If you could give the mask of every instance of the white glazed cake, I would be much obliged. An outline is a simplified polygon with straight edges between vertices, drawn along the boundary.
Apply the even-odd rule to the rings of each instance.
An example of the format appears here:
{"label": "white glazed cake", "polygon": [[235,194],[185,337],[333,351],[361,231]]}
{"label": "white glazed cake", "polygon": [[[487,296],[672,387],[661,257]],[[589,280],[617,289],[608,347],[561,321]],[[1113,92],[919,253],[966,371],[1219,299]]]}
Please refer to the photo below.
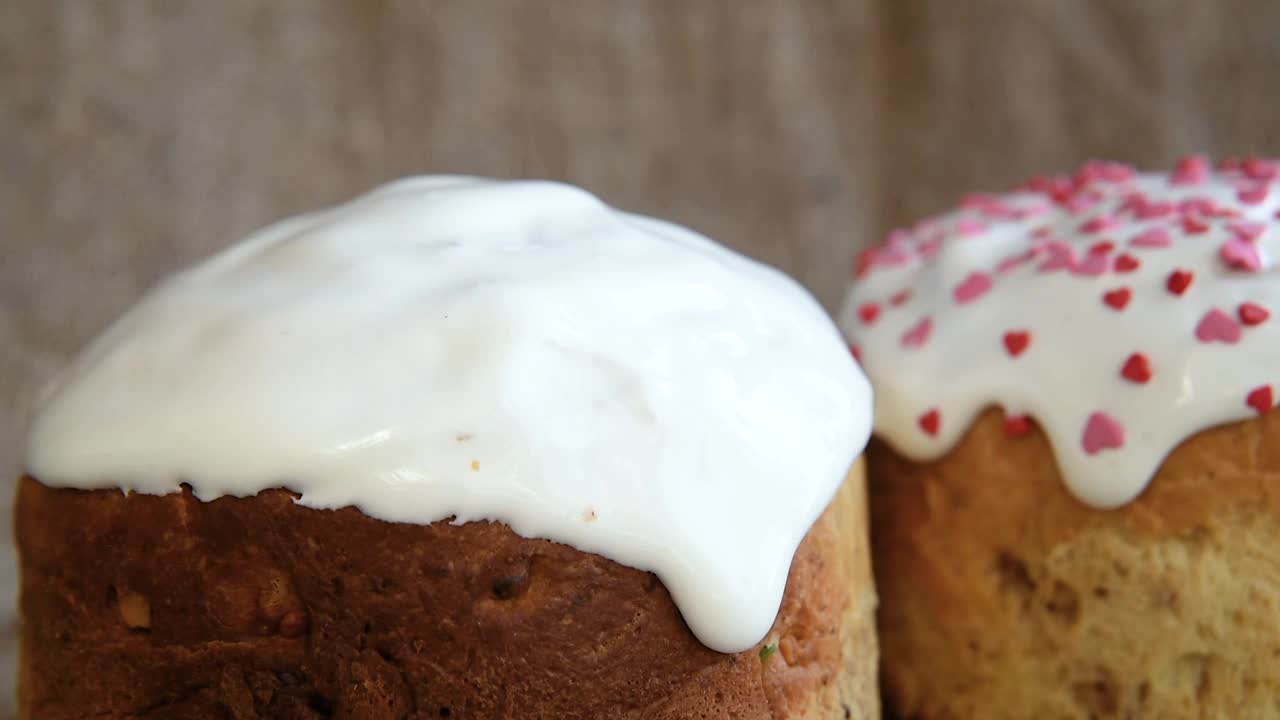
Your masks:
{"label": "white glazed cake", "polygon": [[[75,491],[111,492],[116,502],[172,501],[179,520],[152,530],[198,544],[207,540],[181,517],[254,502],[279,489],[292,494],[286,513],[360,513],[351,537],[378,537],[372,528],[408,525],[442,530],[502,526],[504,547],[549,540],[605,565],[656,575],[693,635],[715,654],[756,656],[777,621],[797,549],[831,504],[870,433],[871,392],[834,326],[813,299],[790,279],[680,227],[611,209],[584,191],[556,183],[425,176],[396,182],[342,206],[280,222],[158,286],[87,349],[46,393],[33,424],[28,459],[33,508],[73,515]],[[83,567],[60,568],[41,552],[34,521],[19,529],[28,585],[27,624],[57,623],[35,604],[33,587],[59,587],[66,605],[92,604],[73,590]],[[290,609],[272,621],[280,634],[318,625],[319,590],[303,590],[305,567],[288,565]],[[146,598],[150,639],[156,641],[165,588],[125,591],[114,580],[95,591],[129,618],[122,596]],[[39,647],[30,656],[29,708],[59,693]],[[251,504],[241,521],[257,553],[280,554],[269,528],[253,527]],[[349,668],[301,669],[310,658],[288,672],[327,685]],[[413,698],[439,679],[425,669],[404,674]],[[473,717],[499,716],[485,690],[473,698]],[[490,665],[466,682],[515,683]],[[345,543],[340,522],[331,537],[310,539],[331,551]],[[870,606],[867,580],[840,578],[861,585],[856,602]],[[848,603],[822,610],[838,625]],[[545,677],[538,692],[570,690]],[[557,638],[556,627],[531,628],[541,639]],[[500,653],[492,644],[468,652]],[[438,628],[399,627],[395,634]],[[412,544],[404,554],[432,551]]]}
{"label": "white glazed cake", "polygon": [[899,231],[861,259],[840,324],[876,388],[876,445],[870,467],[878,576],[886,607],[881,619],[887,689],[907,717],[1272,717],[1276,670],[1271,642],[1280,626],[1269,587],[1280,580],[1280,526],[1270,487],[1280,461],[1269,448],[1280,436],[1271,418],[1280,366],[1280,337],[1270,311],[1280,307],[1275,259],[1280,251],[1280,165],[1260,158],[1214,166],[1195,156],[1170,173],[1142,173],[1115,163],[1092,162],[1072,176],[1037,179],[1011,192],[968,196],[959,208]]}

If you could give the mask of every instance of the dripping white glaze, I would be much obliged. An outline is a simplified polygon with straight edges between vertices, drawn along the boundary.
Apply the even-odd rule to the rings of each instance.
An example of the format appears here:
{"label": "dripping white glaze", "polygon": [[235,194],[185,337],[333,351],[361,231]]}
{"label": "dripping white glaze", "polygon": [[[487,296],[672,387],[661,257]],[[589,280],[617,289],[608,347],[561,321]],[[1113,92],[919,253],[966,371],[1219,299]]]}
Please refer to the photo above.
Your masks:
{"label": "dripping white glaze", "polygon": [[1076,176],[1038,179],[1010,194],[969,196],[960,208],[898,232],[862,257],[839,322],[876,390],[875,431],[906,456],[919,460],[937,459],[954,446],[984,407],[1003,406],[1011,436],[1023,432],[1030,417],[1045,430],[1068,488],[1082,501],[1098,507],[1118,507],[1139,495],[1169,452],[1188,436],[1212,426],[1257,415],[1273,408],[1280,374],[1280,317],[1280,285],[1274,260],[1280,255],[1280,163],[1255,159],[1211,167],[1205,159],[1192,156],[1172,174],[1141,174],[1115,163],[1089,163]]}
{"label": "dripping white glaze", "polygon": [[522,535],[560,541],[660,575],[696,636],[716,651],[744,651],[762,638],[775,619],[795,549],[835,492],[870,433],[871,393],[832,322],[808,294],[787,277],[674,225],[615,211],[582,190],[554,183],[423,176],[394,183],[340,207],[279,222],[160,285],[84,351],[47,392],[32,425],[27,468],[45,484],[165,494],[187,481],[200,499],[248,495],[281,485],[302,494],[299,503],[316,509],[355,506],[377,519],[411,522],[502,520]]}

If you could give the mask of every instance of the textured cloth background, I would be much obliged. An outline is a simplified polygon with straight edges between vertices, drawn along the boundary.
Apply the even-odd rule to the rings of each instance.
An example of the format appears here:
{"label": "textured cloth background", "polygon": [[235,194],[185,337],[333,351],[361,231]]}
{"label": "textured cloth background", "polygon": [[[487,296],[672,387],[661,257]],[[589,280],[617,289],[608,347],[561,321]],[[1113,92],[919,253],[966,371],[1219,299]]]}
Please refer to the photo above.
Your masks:
{"label": "textured cloth background", "polygon": [[11,704],[16,590],[8,507],[32,392],[158,277],[281,215],[338,201],[393,177],[418,171],[549,177],[585,185],[615,205],[675,219],[791,272],[834,308],[856,248],[895,224],[944,207],[968,189],[998,189],[1031,174],[1065,170],[1094,155],[1160,166],[1191,150],[1219,154],[1280,153],[1276,84],[1280,63],[1280,4],[1263,0],[698,0],[680,3],[615,0],[375,0],[319,3],[308,0],[0,0],[0,519],[0,719]]}

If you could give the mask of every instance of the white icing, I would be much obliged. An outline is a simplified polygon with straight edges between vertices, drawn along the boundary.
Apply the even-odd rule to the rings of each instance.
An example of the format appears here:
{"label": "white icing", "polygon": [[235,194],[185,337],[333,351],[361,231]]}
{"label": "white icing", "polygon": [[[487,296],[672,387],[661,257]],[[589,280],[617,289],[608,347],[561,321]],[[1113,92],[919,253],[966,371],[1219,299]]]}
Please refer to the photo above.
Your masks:
{"label": "white icing", "polygon": [[388,522],[502,520],[523,536],[553,539],[660,575],[696,636],[716,651],[742,651],[762,639],[776,616],[794,551],[834,494],[870,432],[870,391],[833,324],[812,298],[790,279],[680,227],[612,210],[582,190],[553,183],[426,177],[396,182],[343,206],[281,222],[160,285],[89,347],[49,390],[33,423],[28,458],[30,472],[48,485],[172,493],[185,481],[204,500],[284,486],[301,493],[300,504],[315,508],[353,506]]}
{"label": "white icing", "polygon": [[[1280,315],[1251,326],[1238,321],[1239,306],[1248,301],[1280,314],[1280,285],[1273,259],[1280,256],[1279,193],[1276,164],[1256,160],[1217,172],[1193,157],[1174,175],[1134,174],[1123,166],[1090,163],[1073,179],[1040,180],[1032,184],[1039,190],[970,198],[965,207],[893,234],[887,244],[869,254],[848,295],[840,323],[876,389],[875,428],[895,449],[916,460],[937,459],[955,445],[984,407],[1001,406],[1010,414],[1032,416],[1049,438],[1066,485],[1080,500],[1098,507],[1115,507],[1139,495],[1169,452],[1190,435],[1215,425],[1247,418],[1269,408],[1264,392],[1256,396],[1257,409],[1247,404],[1251,391],[1280,381]],[[1122,446],[1086,449],[1086,430],[1093,413],[1105,413],[1124,429]],[[1222,310],[1239,332],[1239,342],[1201,341],[1196,330],[1213,307]],[[1089,275],[1083,261],[1089,247],[1106,239],[1115,243],[1101,275]],[[1146,354],[1154,374],[1145,384],[1128,380],[1121,372],[1131,353]],[[1252,246],[1263,264],[1255,273],[1226,262],[1222,253],[1229,242],[1235,252]],[[1052,257],[1049,241],[1074,248],[1076,270],[1041,268]],[[922,346],[903,344],[903,336],[928,316],[933,326]],[[1193,281],[1180,297],[1168,289],[1169,275],[1180,268],[1193,272]],[[1002,339],[1009,331],[1028,331],[1031,342],[1015,358]],[[1120,311],[1103,302],[1104,293],[1127,286],[1133,295]],[[1165,230],[1172,244],[1161,249],[1134,237]],[[1033,250],[1032,261],[1000,272],[1001,262]],[[991,279],[991,290],[965,303],[956,298],[981,289],[983,272]],[[861,309],[874,302],[882,311],[868,324]],[[1125,253],[1140,261],[1139,269],[1121,273]],[[927,433],[929,411],[937,411],[937,435]],[[890,298],[908,288],[912,298],[895,305]],[[1196,208],[1194,198],[1211,200],[1217,209]],[[1112,218],[1102,229],[1094,218]],[[1107,433],[1097,426],[1093,440]]]}

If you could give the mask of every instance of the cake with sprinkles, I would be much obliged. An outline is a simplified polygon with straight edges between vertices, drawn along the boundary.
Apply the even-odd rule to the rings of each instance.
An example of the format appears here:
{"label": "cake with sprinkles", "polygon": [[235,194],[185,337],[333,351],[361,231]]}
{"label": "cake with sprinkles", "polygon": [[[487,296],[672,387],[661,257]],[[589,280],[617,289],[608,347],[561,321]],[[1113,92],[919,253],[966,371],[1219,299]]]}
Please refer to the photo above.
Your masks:
{"label": "cake with sprinkles", "polygon": [[876,390],[875,439],[868,454],[886,702],[907,718],[1000,718],[1276,717],[1280,690],[1280,416],[1273,412],[1280,380],[1280,280],[1280,162],[1256,158],[1213,163],[1199,155],[1182,160],[1171,173],[1146,173],[1116,162],[1091,162],[1072,175],[1036,178],[1009,192],[966,196],[958,208],[894,232],[858,260],[839,324]]}
{"label": "cake with sprinkles", "polygon": [[278,222],[158,285],[84,350],[44,392],[32,424],[16,507],[23,622],[19,699],[23,720],[125,719],[320,720],[741,718],[745,720],[879,718],[874,610],[861,453],[871,431],[871,390],[829,316],[796,282],[682,227],[615,210],[583,190],[559,183],[432,176],[404,179],[339,206]]}

